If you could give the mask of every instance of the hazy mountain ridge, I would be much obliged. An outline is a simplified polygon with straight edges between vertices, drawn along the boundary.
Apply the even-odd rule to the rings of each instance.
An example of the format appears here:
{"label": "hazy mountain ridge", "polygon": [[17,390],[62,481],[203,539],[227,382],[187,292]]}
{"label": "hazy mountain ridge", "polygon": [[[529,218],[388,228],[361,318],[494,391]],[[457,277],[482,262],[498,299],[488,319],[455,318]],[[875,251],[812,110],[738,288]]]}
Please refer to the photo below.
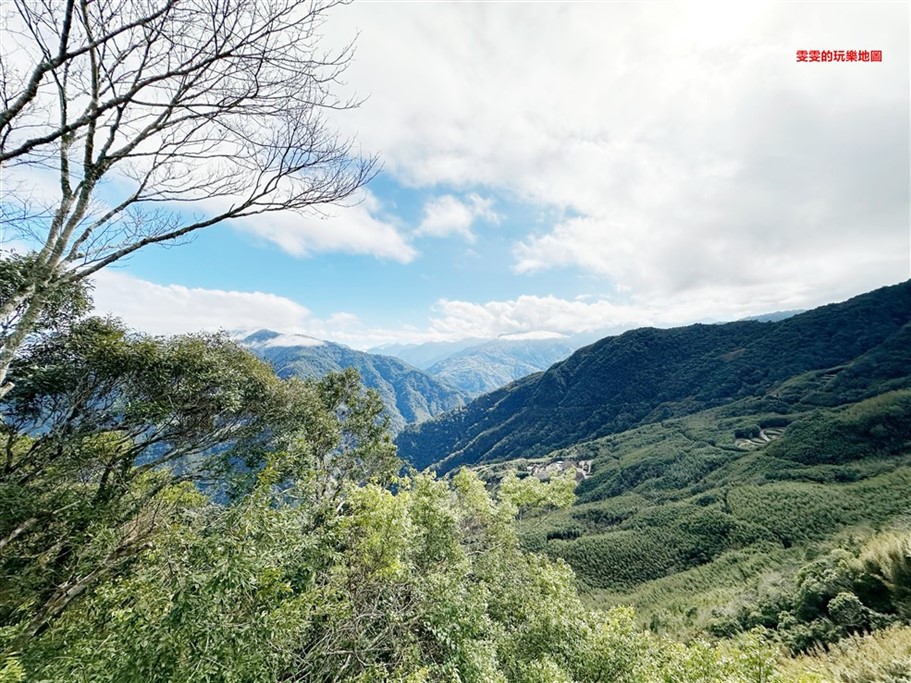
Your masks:
{"label": "hazy mountain ridge", "polygon": [[493,339],[470,338],[452,342],[427,342],[420,344],[393,344],[374,348],[369,352],[379,352],[396,356],[474,397],[494,390],[527,375],[545,370],[554,363],[564,359],[581,346],[594,340],[591,335],[577,335],[569,336],[547,331],[537,331],[503,335]]}
{"label": "hazy mountain ridge", "polygon": [[427,368],[428,373],[469,394],[475,396],[492,391],[523,377],[546,369],[555,363],[568,357],[577,347],[570,342],[559,339],[532,339],[526,340],[498,339],[461,350]]}
{"label": "hazy mountain ridge", "polygon": [[911,283],[905,282],[774,322],[745,321],[715,325],[695,325],[665,330],[644,328],[600,340],[544,372],[478,398],[462,409],[404,431],[396,438],[401,455],[421,468],[437,462],[443,471],[459,465],[508,458],[541,456],[552,450],[671,417],[690,414],[742,398],[759,395],[788,378],[807,371],[842,365],[884,343],[911,319]]}
{"label": "hazy mountain ridge", "polygon": [[391,430],[396,433],[407,424],[420,422],[463,405],[466,399],[464,393],[395,357],[361,352],[342,345],[299,335],[286,335],[268,330],[261,330],[241,338],[240,343],[271,364],[279,376],[320,377],[332,372],[351,367],[358,371],[365,386],[378,391],[389,413]]}
{"label": "hazy mountain ridge", "polygon": [[394,356],[422,370],[426,370],[433,365],[464,349],[484,343],[488,340],[477,338],[469,338],[450,342],[446,341],[426,342],[419,344],[387,344],[368,349],[369,353]]}
{"label": "hazy mountain ridge", "polygon": [[777,311],[753,316],[748,316],[740,320],[748,321],[769,322],[776,322],[806,312],[806,309],[790,309],[792,310]]}

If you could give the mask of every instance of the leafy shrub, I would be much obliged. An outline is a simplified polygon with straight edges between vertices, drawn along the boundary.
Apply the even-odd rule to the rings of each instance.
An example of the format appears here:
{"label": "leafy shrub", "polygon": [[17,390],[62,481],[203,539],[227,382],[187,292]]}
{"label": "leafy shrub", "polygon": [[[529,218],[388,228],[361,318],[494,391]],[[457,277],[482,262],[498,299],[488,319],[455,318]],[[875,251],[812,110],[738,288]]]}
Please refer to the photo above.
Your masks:
{"label": "leafy shrub", "polygon": [[734,433],[735,438],[740,439],[750,439],[760,437],[760,427],[757,425],[753,425],[748,427],[736,429]]}
{"label": "leafy shrub", "polygon": [[722,615],[712,624],[712,630],[719,635],[732,633],[738,621],[740,630],[761,626],[775,630],[781,640],[793,652],[807,652],[817,647],[831,644],[846,636],[882,629],[900,621],[908,623],[906,571],[909,565],[907,551],[911,544],[911,532],[891,531],[871,538],[857,554],[839,548],[803,566],[797,573],[792,587],[788,590],[767,594],[754,605],[741,607],[739,615],[733,619]]}
{"label": "leafy shrub", "polygon": [[851,636],[826,647],[816,647],[806,654],[791,660],[784,660],[784,676],[786,680],[800,680],[809,683],[907,683],[911,678],[911,627],[895,627],[871,634]]}

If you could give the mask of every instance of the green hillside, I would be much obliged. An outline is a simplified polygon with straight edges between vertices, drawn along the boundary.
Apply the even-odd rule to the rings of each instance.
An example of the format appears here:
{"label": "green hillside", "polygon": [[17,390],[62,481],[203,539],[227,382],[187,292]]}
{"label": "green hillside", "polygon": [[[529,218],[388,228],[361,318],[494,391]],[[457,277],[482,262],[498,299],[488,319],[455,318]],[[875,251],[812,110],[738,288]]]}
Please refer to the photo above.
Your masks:
{"label": "green hillside", "polygon": [[[900,347],[868,353],[837,372],[810,372],[778,385],[767,397],[746,399],[684,417],[670,419],[554,451],[539,461],[591,461],[591,475],[577,485],[577,503],[571,509],[523,519],[523,539],[527,548],[566,560],[573,568],[588,601],[601,607],[630,603],[648,627],[680,634],[712,629],[729,636],[727,629],[760,625],[785,630],[782,640],[807,647],[831,641],[844,634],[825,615],[784,626],[777,621],[788,605],[809,560],[855,547],[877,529],[907,529],[911,516],[911,389],[889,389],[911,383],[911,364],[905,363],[902,377],[888,361]],[[877,612],[876,595],[864,597],[865,581],[856,580],[860,587],[850,589],[863,597],[861,605],[884,624],[899,618],[900,609],[891,604]],[[511,468],[527,469],[526,461],[505,461],[479,468],[492,481]],[[868,385],[862,389],[855,380],[869,369]],[[765,605],[757,615],[754,605]]]}
{"label": "green hillside", "polygon": [[[902,599],[860,565],[865,542],[880,529],[908,529],[911,505],[911,285],[904,283],[777,322],[640,330],[600,341],[546,372],[525,379],[399,436],[400,452],[423,465],[412,453],[430,448],[440,457],[433,468],[446,472],[467,463],[494,485],[508,471],[539,477],[547,465],[578,471],[577,502],[570,509],[528,516],[520,522],[524,547],[570,563],[587,602],[597,607],[632,604],[644,625],[679,636],[708,632],[725,636],[760,625],[774,630],[795,653],[906,619]],[[842,623],[847,604],[853,607],[853,621]]]}
{"label": "green hillside", "polygon": [[[744,321],[719,325],[698,325],[664,330],[645,328],[602,340],[580,350],[543,373],[525,378],[480,398],[461,409],[403,431],[396,440],[401,455],[420,469],[432,464],[441,472],[465,464],[504,459],[542,456],[556,449],[751,397],[762,398],[768,403],[764,410],[788,409],[772,389],[801,373],[838,368],[872,353],[887,366],[874,370],[880,375],[894,374],[900,381],[908,331],[902,329],[911,319],[911,283],[905,282],[775,322]],[[844,380],[845,390],[862,391],[865,384],[863,365]]]}

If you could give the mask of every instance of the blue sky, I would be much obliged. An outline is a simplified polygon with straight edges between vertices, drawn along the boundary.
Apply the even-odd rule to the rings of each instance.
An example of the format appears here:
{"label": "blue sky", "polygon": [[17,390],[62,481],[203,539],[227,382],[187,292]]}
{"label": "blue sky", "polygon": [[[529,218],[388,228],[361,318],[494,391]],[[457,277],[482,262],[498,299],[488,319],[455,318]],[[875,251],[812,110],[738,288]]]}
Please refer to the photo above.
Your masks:
{"label": "blue sky", "polygon": [[[256,234],[225,225],[198,233],[194,240],[177,248],[153,248],[139,252],[122,268],[131,275],[154,282],[178,281],[186,287],[195,288],[270,292],[305,304],[319,318],[341,311],[355,315],[368,326],[403,325],[425,326],[428,313],[442,297],[478,301],[513,298],[523,294],[569,298],[594,288],[610,289],[609,282],[574,269],[555,270],[532,275],[518,275],[509,268],[514,244],[532,231],[542,232],[555,221],[558,212],[511,201],[508,195],[488,193],[491,216],[472,219],[470,240],[461,235],[443,239],[430,235],[415,235],[412,242],[417,254],[408,262],[362,254],[325,253],[302,256],[292,254]],[[403,187],[387,172],[381,171],[368,187],[383,203],[383,213],[402,226],[404,232],[414,232],[421,224],[426,203],[448,196],[467,206],[484,189],[441,192],[437,189]]]}
{"label": "blue sky", "polygon": [[[381,160],[381,171],[354,205],[332,209],[328,218],[270,214],[201,231],[189,245],[142,250],[128,261],[96,276],[98,310],[119,315],[136,328],[159,334],[207,329],[268,327],[325,338],[364,348],[389,342],[415,342],[543,331],[565,334],[734,319],[766,312],[818,306],[911,277],[909,216],[909,10],[907,3],[847,2],[783,3],[441,3],[363,2],[332,9],[322,41],[329,50],[356,40],[356,53],[338,93],[365,99],[356,110],[328,113],[332,126]],[[882,63],[797,63],[795,52],[814,49],[882,49]]]}

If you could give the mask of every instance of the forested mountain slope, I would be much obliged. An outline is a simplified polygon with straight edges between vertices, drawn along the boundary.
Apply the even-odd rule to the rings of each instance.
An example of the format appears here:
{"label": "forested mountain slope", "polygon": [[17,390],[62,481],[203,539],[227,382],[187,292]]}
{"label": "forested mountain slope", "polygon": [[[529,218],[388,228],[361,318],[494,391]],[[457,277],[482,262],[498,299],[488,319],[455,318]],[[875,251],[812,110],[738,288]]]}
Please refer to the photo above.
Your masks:
{"label": "forested mountain slope", "polygon": [[[829,641],[838,634],[825,604],[841,592],[856,593],[863,601],[872,627],[880,627],[905,609],[883,600],[884,589],[873,590],[848,554],[863,555],[862,544],[872,530],[892,528],[907,534],[911,505],[911,364],[905,365],[905,375],[880,382],[874,379],[864,391],[836,379],[865,364],[860,362],[833,377],[828,371],[815,371],[787,381],[778,397],[748,398],[688,416],[666,420],[551,452],[541,461],[589,461],[592,474],[577,486],[577,504],[570,510],[526,521],[526,547],[568,561],[596,605],[632,604],[650,626],[679,633],[703,628],[730,629],[735,622],[746,628],[759,625],[775,628],[798,650]],[[844,579],[822,581],[818,589],[828,593],[813,609],[800,608],[792,621],[782,617],[811,570],[800,566],[834,551],[835,555],[817,568],[820,573],[833,563]],[[521,459],[477,468],[491,480],[508,467],[527,468]],[[762,617],[756,617],[755,602],[763,602]],[[856,400],[844,403],[846,386]],[[907,387],[879,392],[886,385]]]}
{"label": "forested mountain slope", "polygon": [[391,428],[395,433],[407,424],[423,421],[462,405],[466,399],[465,394],[397,358],[358,351],[342,345],[297,335],[284,335],[268,330],[261,330],[243,337],[241,343],[257,355],[270,363],[280,377],[319,377],[348,368],[356,368],[365,386],[378,390],[388,413]]}
{"label": "forested mountain slope", "polygon": [[[911,320],[911,282],[904,282],[775,322],[744,321],[717,325],[699,325],[663,330],[646,328],[599,340],[543,373],[528,377],[477,399],[464,408],[402,431],[397,440],[400,454],[421,469],[437,462],[442,472],[462,464],[513,458],[540,456],[556,449],[677,416],[683,416],[751,396],[762,396],[787,379],[805,372],[842,366],[883,346],[893,350],[879,355],[901,375],[901,362],[895,358],[909,332],[901,329]],[[876,372],[891,372],[875,362]],[[864,372],[851,370],[862,378]]]}

